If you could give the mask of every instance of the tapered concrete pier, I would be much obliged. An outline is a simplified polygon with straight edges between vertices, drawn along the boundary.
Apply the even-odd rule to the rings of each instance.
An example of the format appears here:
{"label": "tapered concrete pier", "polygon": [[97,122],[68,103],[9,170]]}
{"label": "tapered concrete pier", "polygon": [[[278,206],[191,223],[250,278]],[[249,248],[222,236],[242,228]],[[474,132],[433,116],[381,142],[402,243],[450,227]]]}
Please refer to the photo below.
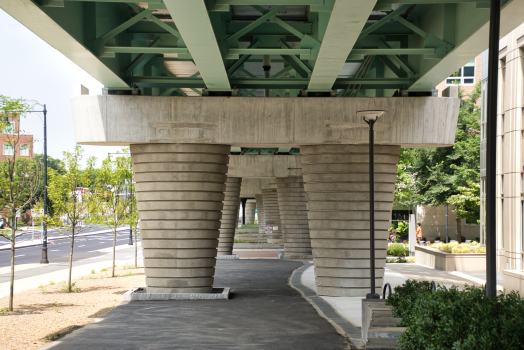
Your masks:
{"label": "tapered concrete pier", "polygon": [[259,233],[260,237],[263,237],[267,239],[265,229],[266,224],[265,213],[262,194],[256,194],[255,196],[257,208],[257,217],[258,221]]}
{"label": "tapered concrete pier", "polygon": [[287,178],[277,178],[276,181],[281,222],[284,233],[283,239],[285,256],[290,258],[295,257],[310,257],[312,254],[308,220],[306,199],[302,177],[291,177]]}
{"label": "tapered concrete pier", "polygon": [[283,241],[282,235],[283,235],[281,220],[278,201],[277,188],[271,188],[269,189],[262,189],[262,193],[263,199],[266,224],[272,227],[272,232],[267,234],[268,243],[277,244],[281,244]]}
{"label": "tapered concrete pier", "polygon": [[218,256],[225,256],[232,255],[234,240],[235,230],[238,225],[238,218],[240,202],[240,191],[242,179],[228,176],[227,178],[225,191],[224,204],[222,214],[218,247]]}
{"label": "tapered concrete pier", "polygon": [[210,293],[212,289],[224,195],[228,160],[230,146],[218,145],[186,144],[134,144],[130,146],[136,184],[137,198],[141,230],[147,290],[150,293]]}
{"label": "tapered concrete pier", "polygon": [[[314,259],[318,295],[339,296],[364,296],[369,293],[370,283],[369,169],[368,146],[358,145],[318,145],[318,146],[301,146],[303,174],[308,205],[308,216]],[[375,146],[375,260],[376,292],[380,294],[384,272],[389,224],[391,216],[393,197],[400,146]]]}
{"label": "tapered concrete pier", "polygon": [[256,201],[253,199],[248,199],[246,203],[246,212],[245,210],[246,215],[246,219],[245,223],[250,225],[254,225],[256,206]]}

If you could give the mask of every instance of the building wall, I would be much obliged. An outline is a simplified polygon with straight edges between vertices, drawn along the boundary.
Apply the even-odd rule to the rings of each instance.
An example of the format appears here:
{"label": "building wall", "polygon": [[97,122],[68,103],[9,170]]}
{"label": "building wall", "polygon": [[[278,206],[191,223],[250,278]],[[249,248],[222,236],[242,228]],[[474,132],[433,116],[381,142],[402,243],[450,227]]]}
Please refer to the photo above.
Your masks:
{"label": "building wall", "polygon": [[[13,134],[0,133],[0,159],[4,159],[10,156],[4,154],[4,145],[9,145],[19,137],[15,151],[17,157],[29,158],[33,158],[34,155],[33,150],[33,135],[27,134],[23,134],[17,135],[20,129],[20,118],[13,118],[9,117],[9,121],[14,122]],[[21,156],[20,151],[22,145],[27,145],[29,150],[28,156]],[[4,119],[5,114],[0,116]]]}
{"label": "building wall", "polygon": [[[523,73],[524,25],[521,25],[501,40],[499,45],[499,78],[497,121],[497,160],[496,169],[497,179],[496,190],[497,270],[520,270],[524,269],[523,248],[524,226],[523,222],[524,200],[524,154],[523,150],[524,146],[523,99],[524,84]],[[485,179],[485,151],[486,147],[485,138],[485,113],[486,78],[483,82],[483,101],[481,155],[481,197],[484,201]],[[485,215],[484,202],[480,214]],[[484,226],[484,216],[480,222]]]}
{"label": "building wall", "polygon": [[[473,92],[477,83],[481,82],[482,78],[482,53],[475,58],[475,70],[474,85],[459,85],[465,94],[469,95]],[[446,85],[446,79],[439,84],[435,87],[438,92],[438,96],[440,97],[442,96],[442,92],[448,85]]]}
{"label": "building wall", "polygon": [[[15,150],[16,151],[16,155],[17,157],[26,158],[33,158],[34,155],[33,150],[33,135],[29,135],[23,134],[24,135],[20,135],[19,141],[17,146]],[[0,134],[0,159],[4,159],[10,156],[4,155],[4,144],[9,144],[8,137],[8,136],[4,134]],[[20,149],[21,145],[26,145],[24,144],[28,145],[29,151],[29,155],[27,156],[21,156],[20,153]]]}
{"label": "building wall", "polygon": [[[417,206],[417,220],[421,225],[423,236],[428,240],[438,240],[445,241],[446,235],[446,209],[445,205],[436,207],[422,206]],[[466,224],[466,219],[461,219],[461,234],[467,240],[477,240],[480,236],[480,226],[475,224]],[[457,225],[456,214],[451,211],[455,208],[453,206],[449,206],[448,211],[448,234],[450,240],[457,240]]]}

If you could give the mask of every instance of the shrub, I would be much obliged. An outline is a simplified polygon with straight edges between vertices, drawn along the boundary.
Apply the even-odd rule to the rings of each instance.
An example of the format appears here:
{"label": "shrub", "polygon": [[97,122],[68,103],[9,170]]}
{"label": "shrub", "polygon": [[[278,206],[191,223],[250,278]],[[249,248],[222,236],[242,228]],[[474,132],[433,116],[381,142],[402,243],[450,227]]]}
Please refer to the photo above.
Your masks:
{"label": "shrub", "polygon": [[495,300],[489,299],[483,287],[466,286],[464,290],[460,292],[455,285],[449,289],[440,285],[435,292],[431,292],[429,282],[416,282],[409,279],[404,285],[396,287],[393,294],[387,299],[386,303],[393,306],[393,315],[402,319],[399,325],[408,328],[399,339],[399,347],[407,350],[424,349],[524,349],[524,333],[522,329],[524,325],[524,302],[518,293],[514,292],[499,295]]}
{"label": "shrub", "polygon": [[409,255],[409,245],[407,244],[394,243],[394,244],[389,245],[387,249],[387,255],[390,256],[404,257],[408,255]]}
{"label": "shrub", "polygon": [[478,243],[474,241],[470,243],[460,243],[455,241],[455,242],[446,243],[440,242],[442,243],[434,243],[429,246],[449,253],[485,253],[485,248],[481,247]]}

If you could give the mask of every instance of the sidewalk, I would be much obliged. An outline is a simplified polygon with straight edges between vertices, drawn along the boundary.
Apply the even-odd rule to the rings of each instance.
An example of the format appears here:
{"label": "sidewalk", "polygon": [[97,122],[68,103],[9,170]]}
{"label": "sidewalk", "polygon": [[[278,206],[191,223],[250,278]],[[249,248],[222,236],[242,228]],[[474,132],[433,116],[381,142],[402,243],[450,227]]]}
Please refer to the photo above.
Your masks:
{"label": "sidewalk", "polygon": [[350,349],[347,340],[336,332],[335,328],[325,319],[319,315],[313,306],[288,284],[289,279],[294,270],[303,266],[302,262],[277,260],[218,260],[214,286],[232,287],[232,296],[230,300],[166,301],[132,302],[120,305],[101,318],[99,322],[90,324],[68,335],[44,349],[61,350],[71,349],[80,350],[102,349],[106,350],[163,349],[228,349],[249,350],[253,349],[290,350],[305,350],[309,349],[324,350]]}
{"label": "sidewalk", "polygon": [[[437,270],[413,263],[387,263],[385,270],[384,284],[389,283],[393,289],[397,286],[403,284],[407,279],[411,279],[419,281],[434,281],[449,288],[453,285],[463,288],[465,284],[480,286],[486,282],[477,277],[478,272],[449,272]],[[337,297],[321,296],[321,298],[331,305],[338,313],[350,322],[356,327],[361,327],[362,321],[362,313],[361,309],[362,303],[362,297]],[[302,273],[301,281],[303,285],[316,292],[316,288],[314,270],[314,266],[312,265]],[[500,290],[503,287],[498,286]]]}

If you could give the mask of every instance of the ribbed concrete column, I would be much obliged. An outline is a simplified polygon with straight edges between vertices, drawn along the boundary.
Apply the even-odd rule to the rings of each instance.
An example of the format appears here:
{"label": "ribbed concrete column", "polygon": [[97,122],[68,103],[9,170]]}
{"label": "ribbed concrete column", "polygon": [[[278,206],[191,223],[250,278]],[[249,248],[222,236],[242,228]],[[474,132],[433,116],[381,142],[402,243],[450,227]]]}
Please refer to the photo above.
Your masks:
{"label": "ribbed concrete column", "polygon": [[286,257],[303,256],[311,256],[312,254],[306,200],[303,181],[302,177],[291,177],[287,178],[277,178],[276,181],[281,222],[283,229],[283,240]]}
{"label": "ribbed concrete column", "polygon": [[256,202],[254,199],[248,199],[246,203],[246,224],[253,225],[254,223],[255,218]]}
{"label": "ribbed concrete column", "polygon": [[276,188],[272,189],[262,189],[263,202],[265,214],[266,224],[272,226],[272,233],[267,235],[268,243],[276,244],[280,244],[283,242],[282,237],[282,228],[280,215],[278,201],[278,197]]}
{"label": "ribbed concrete column", "polygon": [[[369,154],[367,145],[319,145],[319,146],[301,146],[303,174],[308,205],[308,217],[313,251],[318,295],[339,296],[353,296],[364,297],[370,290],[369,193]],[[383,281],[389,223],[391,216],[393,197],[400,146],[375,146],[375,236],[376,292],[380,294]]]}
{"label": "ribbed concrete column", "polygon": [[266,222],[265,217],[265,213],[262,194],[257,194],[255,195],[257,210],[257,215],[258,221],[259,233],[260,237],[266,237],[265,234],[265,228]]}
{"label": "ribbed concrete column", "polygon": [[218,256],[227,255],[232,255],[233,246],[234,240],[235,230],[238,225],[240,198],[240,191],[242,178],[227,177],[225,192],[224,203],[222,214],[218,247]]}
{"label": "ribbed concrete column", "polygon": [[210,293],[212,289],[217,250],[221,214],[223,203],[228,160],[231,147],[222,145],[176,144],[141,144],[131,146],[133,168],[136,185],[147,289],[148,293]]}

